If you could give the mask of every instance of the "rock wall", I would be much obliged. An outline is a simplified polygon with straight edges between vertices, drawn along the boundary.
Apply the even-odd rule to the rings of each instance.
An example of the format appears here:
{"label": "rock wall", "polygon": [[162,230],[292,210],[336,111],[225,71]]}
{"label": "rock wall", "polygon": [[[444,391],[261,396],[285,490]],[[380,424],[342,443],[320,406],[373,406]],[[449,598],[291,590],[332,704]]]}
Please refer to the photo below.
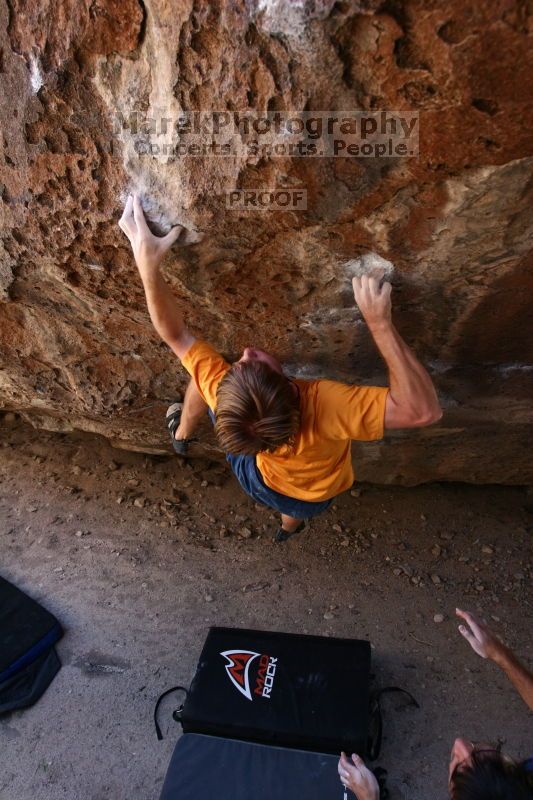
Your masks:
{"label": "rock wall", "polygon": [[[250,343],[275,351],[296,375],[384,383],[387,375],[353,304],[349,281],[353,257],[370,250],[394,262],[394,319],[399,330],[432,371],[446,412],[441,423],[426,430],[390,434],[382,444],[354,445],[356,471],[362,479],[410,484],[430,480],[525,483],[533,481],[531,457],[533,349],[531,297],[533,50],[525,3],[497,0],[475,2],[275,0],[0,0],[0,212],[0,408],[19,412],[36,427],[99,432],[121,447],[161,452],[169,449],[162,421],[167,403],[183,390],[186,376],[152,331],[129,246],[117,223],[127,190],[139,190],[155,227],[163,231],[178,221],[188,228],[188,245],[173,250],[164,267],[192,329],[231,356]],[[183,157],[143,153],[132,125],[116,125],[138,111],[150,119],[208,110],[266,111],[359,110],[370,112],[382,109],[420,113],[420,156],[411,158]],[[306,187],[307,211],[243,212],[226,209],[226,193],[237,188]],[[155,137],[147,130],[140,138],[149,144]]]}

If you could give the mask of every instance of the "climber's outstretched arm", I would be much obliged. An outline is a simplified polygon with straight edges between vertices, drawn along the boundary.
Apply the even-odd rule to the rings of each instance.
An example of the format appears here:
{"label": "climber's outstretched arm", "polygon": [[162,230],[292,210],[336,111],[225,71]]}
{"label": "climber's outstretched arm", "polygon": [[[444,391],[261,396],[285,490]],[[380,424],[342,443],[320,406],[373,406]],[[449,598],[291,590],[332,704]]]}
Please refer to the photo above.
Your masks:
{"label": "climber's outstretched arm", "polygon": [[182,228],[176,225],[165,237],[158,237],[152,234],[148,227],[138,195],[129,194],[119,225],[130,241],[135,259],[144,287],[148,309],[153,325],[160,336],[180,359],[194,342],[194,338],[186,328],[182,315],[169,288],[160,271],[159,266],[165,254],[180,235]]}
{"label": "climber's outstretched arm", "polygon": [[443,416],[435,389],[428,373],[394,328],[391,317],[391,284],[385,281],[380,288],[380,283],[383,273],[378,273],[373,276],[364,275],[353,279],[353,285],[355,298],[377,346],[389,369],[390,389],[386,400],[385,417],[385,429],[423,427],[437,421]]}

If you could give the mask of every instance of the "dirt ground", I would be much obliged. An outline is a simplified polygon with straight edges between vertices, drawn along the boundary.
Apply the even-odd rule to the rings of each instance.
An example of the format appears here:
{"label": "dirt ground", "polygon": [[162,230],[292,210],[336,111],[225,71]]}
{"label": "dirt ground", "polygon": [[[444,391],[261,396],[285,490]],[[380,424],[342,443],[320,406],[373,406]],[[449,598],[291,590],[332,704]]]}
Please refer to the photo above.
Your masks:
{"label": "dirt ground", "polygon": [[190,683],[206,632],[210,625],[229,625],[371,639],[377,684],[399,685],[413,693],[421,705],[418,711],[393,698],[385,699],[385,741],[379,763],[388,769],[391,800],[436,800],[446,797],[447,762],[454,736],[502,742],[516,758],[533,753],[533,717],[497,668],[476,656],[458,633],[453,611],[457,605],[483,614],[527,662],[532,660],[531,542],[533,494],[524,487],[478,487],[455,484],[432,484],[410,489],[359,485],[303,533],[281,547],[272,542],[276,519],[243,495],[226,466],[200,459],[189,466],[176,456],[157,457],[118,451],[97,437],[36,432],[9,418],[0,420],[0,573],[40,600],[60,619],[67,631],[58,648],[63,667],[41,700],[32,708],[0,719],[0,799],[14,800],[156,800],[180,729],[170,716],[177,703],[171,696],[160,709],[164,741],[157,742],[152,719],[155,700],[166,687]]}

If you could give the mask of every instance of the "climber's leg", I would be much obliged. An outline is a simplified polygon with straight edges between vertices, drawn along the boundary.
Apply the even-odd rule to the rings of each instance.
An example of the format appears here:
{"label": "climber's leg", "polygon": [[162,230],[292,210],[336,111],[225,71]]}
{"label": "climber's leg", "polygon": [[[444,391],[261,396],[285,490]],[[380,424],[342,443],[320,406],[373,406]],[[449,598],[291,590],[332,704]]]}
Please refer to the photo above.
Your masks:
{"label": "climber's leg", "polygon": [[168,408],[166,416],[166,424],[170,434],[174,450],[181,456],[186,456],[188,452],[188,446],[191,441],[197,441],[191,437],[200,419],[208,408],[196,386],[195,381],[191,380],[187,388],[183,402],[175,402]]}
{"label": "climber's leg", "polygon": [[181,416],[179,424],[173,437],[177,440],[190,439],[200,420],[205,414],[208,408],[193,379],[191,379],[187,387],[181,411]]}
{"label": "climber's leg", "polygon": [[284,531],[288,533],[294,533],[301,523],[303,519],[296,518],[283,513],[281,515],[281,526]]}

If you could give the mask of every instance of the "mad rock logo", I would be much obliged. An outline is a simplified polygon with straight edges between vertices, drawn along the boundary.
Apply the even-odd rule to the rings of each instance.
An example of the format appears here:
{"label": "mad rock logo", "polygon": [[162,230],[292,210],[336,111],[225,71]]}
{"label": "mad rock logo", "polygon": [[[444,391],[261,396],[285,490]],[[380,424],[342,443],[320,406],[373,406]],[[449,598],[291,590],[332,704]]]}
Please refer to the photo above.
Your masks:
{"label": "mad rock logo", "polygon": [[[219,654],[227,660],[225,667],[227,674],[235,688],[251,702],[256,695],[270,700],[278,659],[268,655],[246,650],[228,650]],[[251,666],[256,673],[255,678],[251,678]]]}

